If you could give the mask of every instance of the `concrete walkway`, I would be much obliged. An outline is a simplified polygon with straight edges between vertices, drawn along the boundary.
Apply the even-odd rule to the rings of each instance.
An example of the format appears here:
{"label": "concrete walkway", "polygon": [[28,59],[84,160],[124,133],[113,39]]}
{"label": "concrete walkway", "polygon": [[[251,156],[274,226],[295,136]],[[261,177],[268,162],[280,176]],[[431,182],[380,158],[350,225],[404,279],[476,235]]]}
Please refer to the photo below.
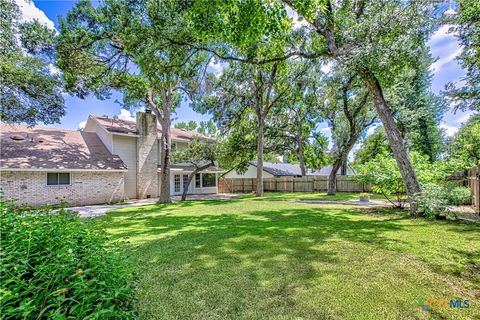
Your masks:
{"label": "concrete walkway", "polygon": [[[142,200],[133,199],[121,204],[105,204],[101,205],[81,206],[65,208],[68,210],[77,211],[80,215],[81,218],[86,218],[102,216],[106,214],[106,212],[115,209],[123,208],[128,207],[135,207],[139,206],[155,204],[158,200],[158,198],[152,198],[148,199],[140,199]],[[238,194],[210,194],[208,195],[191,195],[187,196],[187,200],[208,200],[219,199],[226,200],[230,199]],[[173,202],[180,201],[181,196],[171,196]]]}

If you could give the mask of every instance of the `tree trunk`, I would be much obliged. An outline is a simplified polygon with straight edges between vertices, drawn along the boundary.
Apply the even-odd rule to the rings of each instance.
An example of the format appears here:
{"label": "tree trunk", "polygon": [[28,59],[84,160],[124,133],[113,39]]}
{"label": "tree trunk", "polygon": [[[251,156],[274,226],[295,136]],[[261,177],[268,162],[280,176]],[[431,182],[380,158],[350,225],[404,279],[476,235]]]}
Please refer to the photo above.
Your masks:
{"label": "tree trunk", "polygon": [[335,195],[336,189],[336,176],[338,171],[342,165],[343,161],[343,158],[339,156],[335,161],[333,165],[332,166],[332,170],[330,174],[329,174],[327,190],[327,195],[331,196]]}
{"label": "tree trunk", "polygon": [[187,197],[187,195],[188,189],[194,176],[200,171],[199,169],[195,169],[194,171],[189,174],[187,181],[187,186],[184,185],[183,188],[182,196],[181,197],[181,201],[185,201]]}
{"label": "tree trunk", "polygon": [[417,213],[417,206],[414,201],[414,196],[421,192],[421,188],[412,165],[409,158],[400,132],[392,115],[391,111],[384,98],[382,90],[379,81],[374,76],[363,73],[362,76],[366,82],[373,97],[376,110],[379,117],[384,127],[390,143],[395,158],[399,167],[405,186],[406,191],[409,198],[410,206],[410,215],[415,216]]}
{"label": "tree trunk", "polygon": [[264,122],[263,117],[259,116],[258,117],[258,121],[259,127],[258,127],[257,150],[257,165],[256,192],[256,196],[259,197],[263,196],[264,192],[263,187],[263,163],[264,141]]}
{"label": "tree trunk", "polygon": [[[336,189],[336,176],[339,169],[347,165],[348,155],[352,149],[359,137],[356,132],[355,128],[351,128],[350,135],[348,140],[343,150],[339,150],[340,153],[332,166],[332,170],[329,177],[327,188],[327,195],[335,195]],[[340,149],[340,146],[337,147]]]}
{"label": "tree trunk", "polygon": [[171,203],[170,190],[170,152],[171,148],[170,139],[170,117],[164,115],[164,118],[160,120],[162,131],[160,144],[161,154],[161,164],[160,193],[158,203]]}
{"label": "tree trunk", "polygon": [[296,141],[297,143],[297,156],[298,158],[301,171],[301,175],[304,176],[306,175],[306,168],[304,156],[303,151],[302,131],[301,123],[297,123]]}
{"label": "tree trunk", "polygon": [[303,150],[299,150],[298,153],[298,158],[302,176],[306,176],[306,167],[304,158],[303,154]]}

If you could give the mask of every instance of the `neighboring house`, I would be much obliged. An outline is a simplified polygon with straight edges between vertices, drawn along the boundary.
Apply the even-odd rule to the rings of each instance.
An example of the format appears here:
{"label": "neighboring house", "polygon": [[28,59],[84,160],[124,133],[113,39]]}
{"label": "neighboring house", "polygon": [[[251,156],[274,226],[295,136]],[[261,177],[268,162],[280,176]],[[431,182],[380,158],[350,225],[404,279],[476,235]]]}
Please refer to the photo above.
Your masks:
{"label": "neighboring house", "polygon": [[[88,118],[84,131],[74,131],[42,127],[29,128],[25,126],[0,124],[0,186],[5,197],[18,199],[19,203],[25,203],[36,206],[48,203],[53,204],[65,201],[72,205],[82,205],[113,202],[126,198],[151,198],[158,197],[160,189],[160,166],[159,141],[161,130],[157,128],[157,121],[153,114],[146,112],[138,112],[136,122],[91,115]],[[195,179],[189,187],[188,194],[204,194],[217,193],[217,176],[222,170],[216,167],[210,167],[196,175]],[[193,169],[184,164],[171,164],[170,183],[171,195],[182,194],[188,175]],[[196,136],[207,139],[195,132],[171,128],[171,138],[172,148],[186,148],[189,142]]]}
{"label": "neighboring house", "polygon": [[[264,162],[263,167],[263,178],[283,177],[286,176],[300,177],[301,173],[300,164],[278,163]],[[233,169],[227,172],[223,177],[226,178],[256,178],[257,173],[256,172],[257,168],[256,161],[250,161],[245,172],[241,173]],[[332,166],[328,166],[316,171],[312,171],[311,169],[307,169],[306,175],[317,175],[328,176],[332,170]],[[347,175],[351,173],[347,170]]]}

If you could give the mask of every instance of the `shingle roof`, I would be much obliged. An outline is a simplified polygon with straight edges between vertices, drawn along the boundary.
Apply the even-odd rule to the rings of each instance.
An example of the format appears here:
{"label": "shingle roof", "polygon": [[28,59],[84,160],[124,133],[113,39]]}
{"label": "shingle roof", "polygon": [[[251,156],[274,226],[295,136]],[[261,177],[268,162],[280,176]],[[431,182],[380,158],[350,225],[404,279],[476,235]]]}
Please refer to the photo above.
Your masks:
{"label": "shingle roof", "polygon": [[[109,131],[115,133],[115,132],[127,134],[138,134],[135,121],[131,121],[119,119],[109,118],[110,117],[92,115],[97,121]],[[171,134],[171,139],[178,141],[191,141],[194,137],[198,137],[203,139],[214,140],[196,132],[172,127],[170,130]],[[161,130],[159,127],[158,131],[159,137],[161,133]]]}
{"label": "shingle roof", "polygon": [[79,169],[88,170],[126,170],[127,168],[121,159],[116,155],[111,154],[95,133],[92,133],[51,128],[38,127],[32,128],[22,125],[18,125],[0,124],[0,169],[58,169],[75,170]]}
{"label": "shingle roof", "polygon": [[[263,162],[264,171],[276,176],[301,176],[300,164],[279,163]],[[327,166],[319,170],[313,171],[307,168],[307,175],[329,175],[331,170],[332,170],[332,166]],[[252,160],[250,163],[255,166],[257,162]]]}
{"label": "shingle roof", "polygon": [[[301,174],[301,170],[299,164],[279,163],[264,162],[263,165],[264,171],[276,176],[300,176]],[[257,161],[252,161],[251,164],[255,166],[257,165]]]}

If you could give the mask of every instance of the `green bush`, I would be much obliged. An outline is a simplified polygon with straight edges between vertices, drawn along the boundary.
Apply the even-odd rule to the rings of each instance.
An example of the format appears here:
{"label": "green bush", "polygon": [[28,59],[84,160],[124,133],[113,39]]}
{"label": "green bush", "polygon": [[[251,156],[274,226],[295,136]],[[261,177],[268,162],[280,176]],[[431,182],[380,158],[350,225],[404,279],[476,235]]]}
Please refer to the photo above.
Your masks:
{"label": "green bush", "polygon": [[0,197],[0,279],[1,283],[0,296],[0,313],[3,319],[129,319],[136,318],[133,308],[133,274],[129,266],[129,261],[120,254],[117,246],[109,243],[106,235],[103,231],[96,229],[92,221],[81,221],[75,212],[62,209],[54,210],[47,207],[36,209],[15,207],[12,201],[7,201]]}
{"label": "green bush", "polygon": [[447,193],[446,188],[438,185],[432,184],[428,184],[423,186],[422,193],[415,197],[415,201],[418,205],[419,211],[421,211],[425,217],[429,218],[433,218],[438,216],[445,211],[447,203]]}
{"label": "green bush", "polygon": [[467,205],[471,204],[472,197],[471,195],[471,191],[469,188],[463,187],[455,187],[448,191],[448,196],[447,200],[449,205]]}

